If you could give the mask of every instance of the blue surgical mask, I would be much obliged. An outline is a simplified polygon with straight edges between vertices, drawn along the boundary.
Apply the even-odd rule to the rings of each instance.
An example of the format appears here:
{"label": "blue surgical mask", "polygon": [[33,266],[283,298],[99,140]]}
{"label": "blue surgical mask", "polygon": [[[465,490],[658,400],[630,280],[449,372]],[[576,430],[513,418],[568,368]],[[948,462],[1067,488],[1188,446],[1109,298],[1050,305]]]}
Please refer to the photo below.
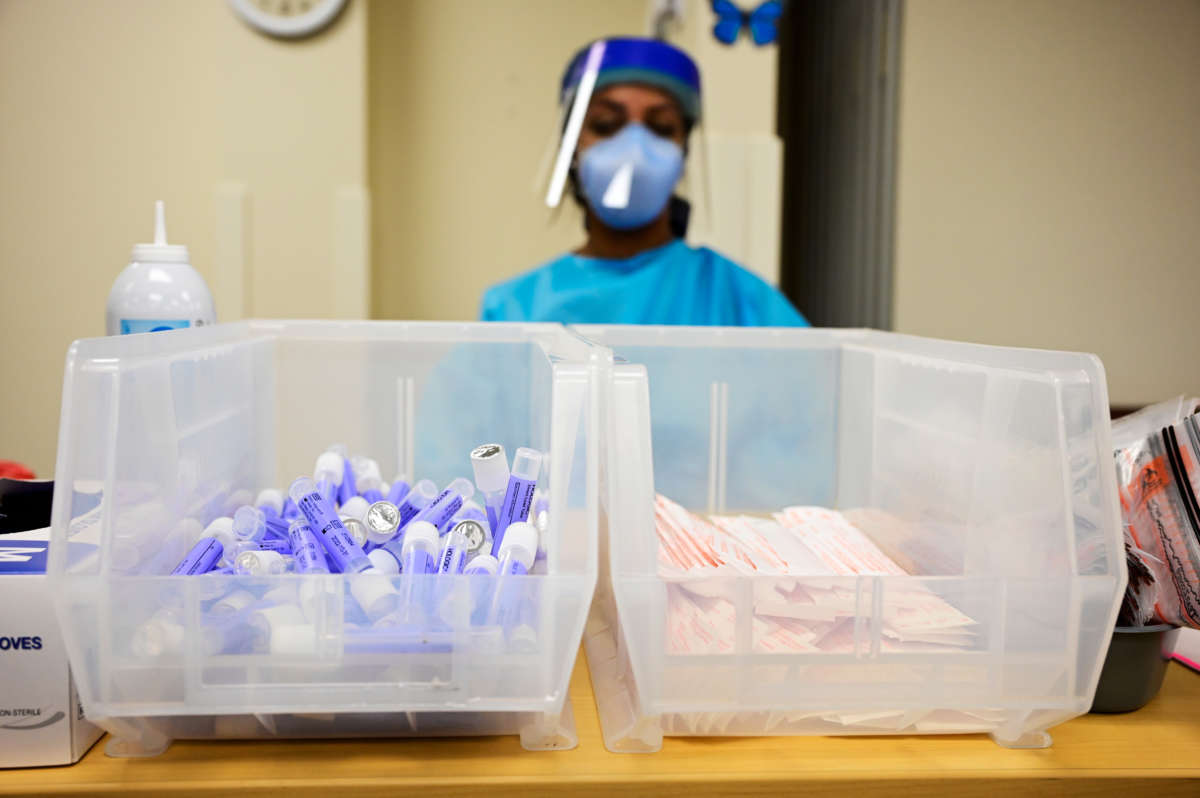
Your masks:
{"label": "blue surgical mask", "polygon": [[615,229],[628,230],[646,226],[659,216],[667,204],[683,170],[683,151],[674,142],[655,135],[639,122],[625,125],[614,137],[596,143],[582,153],[579,160],[578,173],[581,189],[592,211],[607,225]]}

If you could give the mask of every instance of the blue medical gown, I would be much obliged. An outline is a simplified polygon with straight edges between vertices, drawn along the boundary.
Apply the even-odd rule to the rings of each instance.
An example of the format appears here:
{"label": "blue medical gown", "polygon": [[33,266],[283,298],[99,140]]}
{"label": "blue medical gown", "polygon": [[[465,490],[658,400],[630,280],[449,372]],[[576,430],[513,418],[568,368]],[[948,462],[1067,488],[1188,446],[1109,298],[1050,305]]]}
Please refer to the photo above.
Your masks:
{"label": "blue medical gown", "polygon": [[534,270],[492,287],[483,296],[481,319],[487,321],[554,321],[569,324],[650,324],[748,326],[809,326],[807,321],[782,294],[761,279],[711,249],[690,247],[682,239],[621,261],[566,254]]}
{"label": "blue medical gown", "polygon": [[[609,260],[567,255],[491,289],[484,296],[482,319],[496,321],[556,321],[566,323],[756,326],[809,326],[805,318],[773,287],[714,251],[677,241],[626,260]],[[669,354],[656,359],[649,353],[634,350],[617,353],[651,366],[651,397],[656,419],[655,447],[680,457],[658,481],[661,490],[693,507],[703,506],[699,492],[707,482],[709,384],[716,379],[731,383],[730,431],[738,446],[730,455],[730,467],[742,476],[730,479],[730,506],[778,508],[789,500],[820,498],[833,471],[825,468],[815,480],[795,468],[795,451],[825,451],[814,444],[825,432],[805,429],[789,435],[761,420],[789,417],[798,404],[794,392],[754,390],[762,375],[785,374],[799,386],[823,385],[809,366],[760,362],[768,354],[734,351],[699,354],[697,361]],[[547,419],[531,416],[530,400],[550,374],[532,344],[474,344],[452,347],[421,383],[415,428],[417,477],[429,477],[443,487],[453,476],[471,476],[468,452],[477,444],[494,441],[504,444],[510,456],[517,446],[544,446]],[[806,490],[788,489],[800,480]],[[714,373],[700,375],[700,364]],[[774,388],[783,377],[772,376]]]}

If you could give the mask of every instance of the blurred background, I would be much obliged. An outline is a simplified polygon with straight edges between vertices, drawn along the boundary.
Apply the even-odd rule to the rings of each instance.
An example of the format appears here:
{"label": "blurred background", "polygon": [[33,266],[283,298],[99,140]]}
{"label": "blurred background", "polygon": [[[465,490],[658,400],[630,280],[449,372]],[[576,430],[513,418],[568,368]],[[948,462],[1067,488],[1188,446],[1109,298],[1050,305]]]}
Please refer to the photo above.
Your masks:
{"label": "blurred background", "polygon": [[[185,243],[216,298],[218,317],[474,319],[485,287],[531,268],[582,242],[581,217],[574,207],[548,212],[537,189],[537,173],[560,123],[556,99],[561,72],[576,49],[600,35],[647,35],[665,5],[676,14],[665,35],[696,58],[704,78],[704,151],[689,159],[687,184],[698,204],[690,240],[720,249],[779,286],[815,325],[867,326],[985,343],[1092,351],[1104,359],[1113,405],[1133,406],[1200,389],[1200,340],[1193,317],[1200,286],[1200,7],[1198,0],[821,0],[794,0],[786,5],[777,47],[725,46],[712,37],[713,13],[703,0],[347,0],[331,24],[300,39],[266,36],[220,0],[0,0],[0,452],[52,475],[64,354],[71,340],[104,334],[104,300],[133,243],[151,240],[154,199],[164,199],[171,241]],[[244,0],[278,12],[292,0]]]}

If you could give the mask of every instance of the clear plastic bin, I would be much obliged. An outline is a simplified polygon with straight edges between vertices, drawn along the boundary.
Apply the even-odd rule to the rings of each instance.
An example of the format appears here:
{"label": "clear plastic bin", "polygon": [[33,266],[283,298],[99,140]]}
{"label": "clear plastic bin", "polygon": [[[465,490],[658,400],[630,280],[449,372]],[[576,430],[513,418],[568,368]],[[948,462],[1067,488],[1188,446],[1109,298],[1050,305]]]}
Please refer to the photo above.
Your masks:
{"label": "clear plastic bin", "polygon": [[[612,355],[557,325],[251,321],[190,330],[78,341],[67,354],[49,571],[76,682],[88,717],[114,734],[110,754],[156,754],[177,738],[287,736],[411,736],[519,733],[526,749],[569,748],[577,742],[566,690],[596,579],[600,389],[607,379]],[[472,614],[496,586],[497,577],[423,575],[405,587],[401,576],[167,576],[200,526],[246,502],[262,487],[285,487],[296,475],[311,474],[315,457],[334,441],[379,459],[384,474],[415,474],[445,485],[454,475],[470,475],[469,450],[491,441],[540,449],[546,457],[539,484],[549,495],[545,574],[509,577],[520,633]],[[352,589],[358,579],[390,580],[395,588],[417,590],[430,611],[394,634],[374,634]],[[73,493],[101,494],[98,524],[70,524]],[[237,589],[253,597],[235,609],[243,623],[229,624],[227,595]]]}
{"label": "clear plastic bin", "polygon": [[[1095,356],[961,344],[869,331],[581,326],[579,333],[612,349],[617,362],[607,414],[608,436],[601,530],[601,575],[584,640],[607,747],[618,752],[655,751],[666,735],[987,733],[1004,746],[1048,746],[1047,728],[1088,711],[1126,580],[1103,369]],[[655,491],[698,513],[764,514],[792,505],[819,505],[851,512],[858,525],[912,575],[780,578],[775,576],[663,579],[656,574]],[[851,619],[833,651],[780,651],[771,647],[754,612],[763,600],[794,586],[840,591]],[[971,642],[951,647],[897,643],[880,632],[914,594],[964,614],[973,622]],[[680,590],[726,602],[728,619],[707,646],[682,652],[668,640],[668,605]]]}

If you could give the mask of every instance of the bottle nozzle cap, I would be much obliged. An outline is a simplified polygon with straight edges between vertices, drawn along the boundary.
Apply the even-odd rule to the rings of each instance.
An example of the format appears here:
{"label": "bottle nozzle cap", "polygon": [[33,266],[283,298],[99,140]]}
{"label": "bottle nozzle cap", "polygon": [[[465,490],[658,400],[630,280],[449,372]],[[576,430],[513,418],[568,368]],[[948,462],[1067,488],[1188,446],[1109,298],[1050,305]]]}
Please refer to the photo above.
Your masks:
{"label": "bottle nozzle cap", "polygon": [[157,200],[155,204],[155,237],[154,244],[157,246],[162,246],[167,244],[166,230],[165,225],[165,208],[163,200]]}
{"label": "bottle nozzle cap", "polygon": [[142,243],[134,245],[131,258],[134,262],[145,263],[187,263],[189,259],[187,246],[167,243],[167,237],[165,219],[165,208],[163,200],[157,200],[155,206],[155,234],[153,243]]}

